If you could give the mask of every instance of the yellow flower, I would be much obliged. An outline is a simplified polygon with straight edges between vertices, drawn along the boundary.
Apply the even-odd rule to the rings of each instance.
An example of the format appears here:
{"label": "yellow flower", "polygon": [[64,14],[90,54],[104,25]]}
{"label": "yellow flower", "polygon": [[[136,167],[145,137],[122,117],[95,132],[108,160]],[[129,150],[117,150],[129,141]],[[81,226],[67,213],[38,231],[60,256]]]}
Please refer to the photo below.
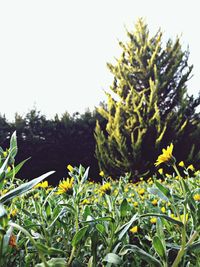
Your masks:
{"label": "yellow flower", "polygon": [[11,167],[9,165],[7,168],[7,172],[10,172],[11,171]]}
{"label": "yellow flower", "polygon": [[139,190],[138,193],[139,195],[143,195],[145,193],[145,189],[143,188]]}
{"label": "yellow flower", "polygon": [[161,168],[159,169],[158,170],[159,174],[163,175],[163,169]]}
{"label": "yellow flower", "polygon": [[156,206],[158,202],[157,198],[156,200],[155,198],[152,202],[153,205]]}
{"label": "yellow flower", "polygon": [[173,145],[171,142],[170,146],[167,146],[167,149],[162,149],[162,154],[158,156],[158,158],[155,164],[155,166],[157,166],[161,164],[161,163],[172,164],[175,162],[175,159],[172,154],[173,149]]}
{"label": "yellow flower", "polygon": [[172,205],[171,204],[170,202],[167,202],[167,205],[168,207]]}
{"label": "yellow flower", "polygon": [[5,195],[8,191],[9,190],[5,189],[2,191],[2,195]]}
{"label": "yellow flower", "polygon": [[183,161],[181,161],[181,163],[180,161],[178,165],[181,167],[184,167],[185,165]]}
{"label": "yellow flower", "polygon": [[8,155],[7,151],[4,151],[3,154],[4,158],[5,157]]}
{"label": "yellow flower", "polygon": [[81,203],[82,205],[89,204],[90,204],[90,201],[88,199],[84,199]]}
{"label": "yellow flower", "polygon": [[63,194],[65,193],[72,194],[73,190],[74,179],[73,176],[70,180],[70,178],[68,178],[65,180],[61,182],[60,183],[58,187],[57,195],[58,194]]}
{"label": "yellow flower", "polygon": [[35,199],[38,199],[39,197],[39,193],[37,193],[33,195],[34,200]]}
{"label": "yellow flower", "polygon": [[102,177],[104,176],[104,172],[102,171],[98,174]]}
{"label": "yellow flower", "polygon": [[193,198],[195,201],[200,201],[200,193],[199,195],[198,193],[194,195]]}
{"label": "yellow flower", "polygon": [[71,172],[72,172],[74,168],[69,164],[67,165],[67,169]]}
{"label": "yellow flower", "polygon": [[115,196],[118,195],[119,192],[117,188],[116,190],[115,188],[114,193]]}
{"label": "yellow flower", "polygon": [[140,198],[142,201],[146,198],[144,196],[140,195]]}
{"label": "yellow flower", "polygon": [[199,170],[195,172],[194,175],[196,176],[200,174],[200,171]]}
{"label": "yellow flower", "polygon": [[12,217],[15,217],[17,213],[18,209],[16,208],[12,210],[10,214]]}
{"label": "yellow flower", "polygon": [[165,213],[166,212],[166,208],[164,207],[161,208],[162,213]]}
{"label": "yellow flower", "polygon": [[100,188],[100,192],[103,194],[110,194],[111,192],[111,184],[107,182],[108,183],[103,184]]}
{"label": "yellow flower", "polygon": [[138,226],[135,226],[131,228],[130,230],[131,234],[132,232],[133,234],[138,232]]}
{"label": "yellow flower", "polygon": [[48,186],[48,181],[44,181],[44,182],[39,183],[34,187],[36,188],[40,188],[38,187],[43,188],[47,188]]}
{"label": "yellow flower", "polygon": [[150,219],[150,221],[152,224],[156,224],[157,220],[157,219],[158,218],[154,217]]}
{"label": "yellow flower", "polygon": [[126,188],[125,187],[124,192],[128,192],[129,190],[130,189]]}
{"label": "yellow flower", "polygon": [[135,202],[133,203],[134,207],[138,207],[138,202]]}
{"label": "yellow flower", "polygon": [[187,169],[188,170],[194,171],[195,169],[193,165],[192,164],[188,166]]}

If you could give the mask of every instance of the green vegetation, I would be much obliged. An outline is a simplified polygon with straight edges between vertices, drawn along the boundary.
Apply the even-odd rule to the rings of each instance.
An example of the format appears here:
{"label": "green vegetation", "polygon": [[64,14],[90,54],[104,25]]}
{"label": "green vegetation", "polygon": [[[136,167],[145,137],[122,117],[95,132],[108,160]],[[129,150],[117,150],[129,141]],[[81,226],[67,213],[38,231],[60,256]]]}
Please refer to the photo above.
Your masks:
{"label": "green vegetation", "polygon": [[[126,32],[129,39],[126,44],[120,42],[123,51],[121,56],[117,61],[115,65],[108,64],[109,69],[115,78],[111,89],[112,93],[107,93],[108,98],[108,102],[106,106],[98,109],[98,111],[107,122],[106,128],[103,128],[97,123],[95,134],[97,143],[96,148],[96,154],[99,164],[100,169],[106,173],[114,175],[118,177],[126,172],[131,172],[136,178],[149,172],[152,168],[154,162],[161,148],[172,142],[177,146],[180,154],[176,156],[186,161],[199,159],[199,152],[200,144],[197,137],[199,130],[199,118],[200,114],[195,112],[196,107],[200,105],[200,96],[196,99],[187,95],[187,83],[193,67],[188,65],[188,51],[183,51],[181,47],[179,37],[173,42],[170,38],[164,47],[162,41],[162,33],[160,30],[151,38],[147,26],[141,18],[136,24],[134,33]],[[182,145],[184,142],[184,150]]]}
{"label": "green vegetation", "polygon": [[[15,175],[24,162],[17,166],[13,163],[17,150],[16,134],[12,135],[9,150],[0,150],[1,156],[0,172],[1,176],[0,217],[0,266],[34,266],[38,267],[49,266],[83,266],[92,267],[103,266],[107,267],[118,266],[184,266],[200,266],[200,241],[199,237],[200,225],[200,171],[195,171],[192,165],[186,167],[182,161],[177,165],[173,154],[173,145],[168,146],[158,158],[156,165],[166,164],[175,170],[172,176],[159,169],[157,173],[146,181],[141,177],[139,182],[132,183],[128,174],[116,181],[100,172],[103,180],[101,184],[88,181],[89,168],[67,166],[69,178],[65,179],[56,187],[49,186],[47,181],[42,182],[51,172],[24,184]],[[180,175],[179,170],[184,174]]]}

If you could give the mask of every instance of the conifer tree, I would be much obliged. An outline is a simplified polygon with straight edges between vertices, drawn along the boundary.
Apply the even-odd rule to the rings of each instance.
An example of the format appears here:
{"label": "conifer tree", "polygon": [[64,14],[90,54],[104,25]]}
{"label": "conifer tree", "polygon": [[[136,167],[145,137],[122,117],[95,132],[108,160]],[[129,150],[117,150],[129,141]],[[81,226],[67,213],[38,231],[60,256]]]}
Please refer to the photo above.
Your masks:
{"label": "conifer tree", "polygon": [[[125,44],[121,42],[119,44],[123,51],[115,65],[108,64],[108,68],[114,76],[114,80],[111,88],[111,93],[107,92],[108,103],[103,107],[99,107],[98,111],[107,121],[106,129],[102,129],[97,121],[95,132],[96,146],[96,156],[98,160],[100,169],[110,175],[118,177],[126,172],[130,172],[136,178],[152,169],[154,162],[162,147],[172,142],[177,143],[193,140],[195,134],[199,128],[199,113],[196,113],[196,108],[200,103],[200,97],[195,99],[187,94],[187,87],[186,83],[190,79],[193,66],[188,65],[189,50],[183,51],[178,36],[174,42],[170,39],[166,42],[165,47],[162,43],[162,34],[161,29],[151,38],[146,23],[140,18],[135,26],[135,32],[126,31],[129,41]],[[192,144],[190,143],[180,156],[185,157],[196,153],[195,147],[191,150]],[[186,144],[182,143],[182,147]]]}

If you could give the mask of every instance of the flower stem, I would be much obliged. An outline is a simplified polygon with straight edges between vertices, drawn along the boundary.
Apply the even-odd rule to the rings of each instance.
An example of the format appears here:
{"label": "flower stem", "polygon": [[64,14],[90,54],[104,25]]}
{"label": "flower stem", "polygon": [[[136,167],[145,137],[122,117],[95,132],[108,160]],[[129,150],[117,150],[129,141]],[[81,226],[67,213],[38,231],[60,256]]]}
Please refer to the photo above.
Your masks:
{"label": "flower stem", "polygon": [[[177,267],[181,260],[185,252],[186,242],[186,226],[187,222],[186,215],[186,203],[184,203],[184,207],[183,222],[183,227],[181,233],[182,236],[181,241],[181,247],[178,253],[172,266],[173,267]],[[183,193],[184,200],[186,197],[186,192],[185,187],[183,183],[182,178],[175,164],[172,165],[172,166],[174,169],[180,180],[180,183]],[[180,216],[179,214],[179,219],[181,220]]]}

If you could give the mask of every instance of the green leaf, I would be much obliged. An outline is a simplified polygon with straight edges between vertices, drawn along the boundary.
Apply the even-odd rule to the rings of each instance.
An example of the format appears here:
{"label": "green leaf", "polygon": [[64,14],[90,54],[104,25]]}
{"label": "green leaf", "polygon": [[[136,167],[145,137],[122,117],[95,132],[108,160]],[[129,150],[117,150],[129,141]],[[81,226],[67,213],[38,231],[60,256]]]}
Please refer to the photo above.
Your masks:
{"label": "green leaf", "polygon": [[74,236],[72,240],[72,246],[73,246],[75,247],[82,239],[85,235],[89,226],[87,226],[89,225],[85,226],[78,231]]}
{"label": "green leaf", "polygon": [[46,209],[46,215],[49,216],[51,215],[51,206],[49,205],[47,205],[45,211]]}
{"label": "green leaf", "polygon": [[155,266],[161,267],[162,266],[160,262],[154,257],[146,252],[135,245],[125,245],[121,250],[119,254],[120,255],[124,256],[125,255],[129,252],[133,252],[137,254],[143,259],[147,262],[154,265]]}
{"label": "green leaf", "polygon": [[10,150],[9,154],[10,158],[12,161],[12,163],[18,151],[17,145],[16,147],[14,147],[11,149]]}
{"label": "green leaf", "polygon": [[55,208],[53,212],[53,216],[54,218],[50,225],[49,225],[47,229],[49,230],[56,222],[65,212],[66,214],[66,212],[65,208],[61,208],[63,209],[59,212],[59,211],[60,210]]}
{"label": "green leaf", "polygon": [[114,264],[119,265],[123,263],[122,259],[116,254],[114,253],[108,253],[103,260],[103,261],[107,261],[106,262]]}
{"label": "green leaf", "polygon": [[25,163],[27,161],[31,158],[30,157],[26,159],[21,162],[16,166],[15,165],[14,169],[11,170],[6,176],[6,178],[11,178],[13,175],[14,173],[16,175]]}
{"label": "green leaf", "polygon": [[163,225],[161,219],[159,218],[157,218],[156,226],[156,230],[157,234],[160,239],[165,250],[165,256],[166,254],[166,248],[165,237],[163,229]]}
{"label": "green leaf", "polygon": [[37,184],[43,180],[50,175],[54,173],[54,171],[51,171],[41,176],[30,181],[21,185],[15,189],[12,190],[1,197],[0,198],[0,203],[2,203],[4,204],[8,202],[14,198],[15,197],[25,193],[31,189]]}
{"label": "green leaf", "polygon": [[165,250],[161,241],[159,237],[158,236],[154,236],[153,241],[153,245],[155,250],[162,259],[165,259],[166,258],[165,251]]}
{"label": "green leaf", "polygon": [[165,201],[169,201],[169,200],[158,188],[152,187],[153,188],[148,188],[147,191],[152,194],[157,196],[161,199]]}
{"label": "green leaf", "polygon": [[90,167],[88,167],[82,177],[81,182],[82,183],[83,183],[88,179],[88,175]]}
{"label": "green leaf", "polygon": [[91,210],[89,206],[87,204],[84,208],[83,215],[83,220],[87,220],[86,219],[90,214],[91,216]]}
{"label": "green leaf", "polygon": [[96,228],[101,234],[105,233],[105,229],[104,225],[100,224],[96,224]]}
{"label": "green leaf", "polygon": [[7,212],[3,205],[1,203],[0,206],[0,220],[5,217],[7,217]]}
{"label": "green leaf", "polygon": [[102,217],[100,218],[87,220],[82,222],[83,223],[98,223],[100,221],[109,221],[114,222],[114,219],[111,217]]}
{"label": "green leaf", "polygon": [[71,266],[72,267],[84,267],[85,266],[82,262],[81,263],[79,259],[75,258],[72,263]]}
{"label": "green leaf", "polygon": [[48,254],[48,247],[41,243],[37,242],[36,241],[36,246],[39,251],[45,254]]}
{"label": "green leaf", "polygon": [[120,211],[121,217],[125,217],[127,214],[127,213],[130,209],[130,207],[127,200],[125,199],[123,199],[123,200],[120,207]]}
{"label": "green leaf", "polygon": [[0,227],[4,229],[7,225],[8,223],[8,215],[6,210],[2,204],[0,202]]}
{"label": "green leaf", "polygon": [[8,161],[10,157],[9,158],[9,154],[8,156],[4,162],[0,169],[0,176],[1,176],[7,167]]}
{"label": "green leaf", "polygon": [[93,267],[93,256],[91,256],[88,262],[87,267]]}
{"label": "green leaf", "polygon": [[[48,267],[66,267],[67,262],[66,262],[65,258],[52,258],[51,260],[47,261]],[[43,263],[38,263],[40,264],[36,264],[35,267],[45,267],[47,266]]]}
{"label": "green leaf", "polygon": [[10,153],[9,153],[12,158],[14,158],[16,155],[18,150],[17,147],[17,141],[16,132],[15,130],[11,137],[10,142]]}
{"label": "green leaf", "polygon": [[166,187],[162,185],[162,184],[157,181],[155,181],[155,183],[159,190],[168,198],[172,197],[171,196],[170,190]]}
{"label": "green leaf", "polygon": [[17,142],[16,131],[14,131],[10,139],[10,149],[11,149],[15,147],[17,147]]}
{"label": "green leaf", "polygon": [[9,227],[7,231],[6,232],[6,233],[3,238],[3,254],[5,254],[9,248],[9,244],[10,236],[11,236],[13,231],[13,227]]}
{"label": "green leaf", "polygon": [[118,236],[118,240],[121,240],[126,233],[129,229],[135,220],[136,221],[138,218],[138,214],[136,214],[138,213],[134,214],[130,221],[122,226],[116,233],[116,236]]}
{"label": "green leaf", "polygon": [[56,255],[60,254],[65,255],[65,252],[63,250],[52,247],[51,247],[49,248],[48,249],[48,255]]}
{"label": "green leaf", "polygon": [[186,248],[190,251],[200,251],[200,240],[198,241],[197,241],[191,245],[187,247],[189,248]]}

